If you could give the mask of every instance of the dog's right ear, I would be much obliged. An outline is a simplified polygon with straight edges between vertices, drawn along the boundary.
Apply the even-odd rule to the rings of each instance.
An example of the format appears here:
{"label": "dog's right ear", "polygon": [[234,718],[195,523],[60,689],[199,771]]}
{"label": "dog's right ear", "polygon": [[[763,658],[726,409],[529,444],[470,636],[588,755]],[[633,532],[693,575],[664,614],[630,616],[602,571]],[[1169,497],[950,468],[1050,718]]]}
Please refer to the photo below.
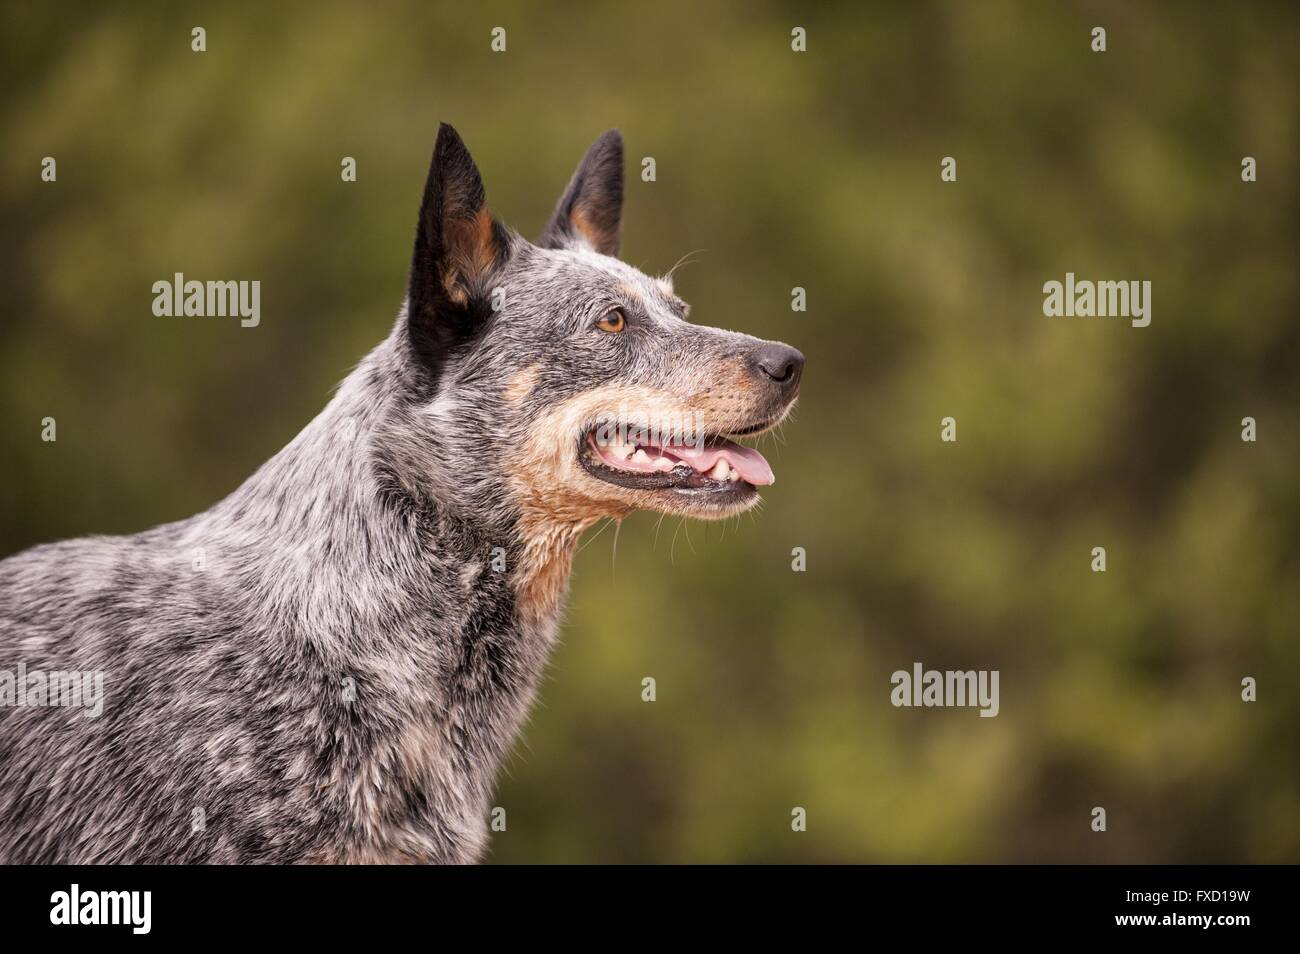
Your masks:
{"label": "dog's right ear", "polygon": [[509,240],[505,228],[495,220],[488,208],[480,173],[463,141],[453,127],[445,123],[440,125],[419,214],[419,221],[408,285],[408,322],[413,342],[421,352],[432,358],[464,338],[487,316],[492,277],[508,256]]}

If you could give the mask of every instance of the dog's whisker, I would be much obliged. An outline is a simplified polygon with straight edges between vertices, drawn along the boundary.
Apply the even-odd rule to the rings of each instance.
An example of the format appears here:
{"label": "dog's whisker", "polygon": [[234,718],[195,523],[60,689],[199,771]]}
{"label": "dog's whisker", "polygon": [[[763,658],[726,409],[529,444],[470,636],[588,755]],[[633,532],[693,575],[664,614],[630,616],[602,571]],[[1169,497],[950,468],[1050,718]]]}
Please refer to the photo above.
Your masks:
{"label": "dog's whisker", "polygon": [[576,552],[581,553],[604,532],[615,519],[611,517],[606,519],[599,529],[584,542]]}
{"label": "dog's whisker", "polygon": [[611,580],[615,578],[616,574],[616,562],[618,545],[622,522],[622,518],[613,518],[616,525],[611,554]]}
{"label": "dog's whisker", "polygon": [[670,546],[670,564],[675,566],[675,547],[677,536],[678,534],[686,523],[686,518],[683,517],[674,533],[671,545]]}
{"label": "dog's whisker", "polygon": [[686,265],[691,264],[693,260],[691,256],[708,251],[702,248],[688,252],[679,258],[675,264],[669,269],[665,276],[666,278],[671,279],[679,267],[683,267]]}

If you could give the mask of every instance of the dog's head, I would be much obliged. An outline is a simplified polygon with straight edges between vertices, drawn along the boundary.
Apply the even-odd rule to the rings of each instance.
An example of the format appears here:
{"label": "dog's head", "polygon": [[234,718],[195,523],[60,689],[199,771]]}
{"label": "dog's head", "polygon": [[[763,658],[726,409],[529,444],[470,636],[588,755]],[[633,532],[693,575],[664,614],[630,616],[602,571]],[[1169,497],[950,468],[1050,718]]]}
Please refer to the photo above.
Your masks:
{"label": "dog's head", "polygon": [[721,518],[752,506],[773,474],[761,454],[729,439],[762,433],[783,419],[797,397],[804,356],[790,346],[687,322],[688,306],[674,293],[670,279],[649,276],[619,260],[624,149],[617,131],[606,132],[586,153],[536,245],[498,223],[488,208],[479,172],[456,131],[440,127],[421,210],[408,291],[405,331],[423,393],[416,420],[424,422],[439,485],[471,501],[502,501],[573,524],[644,509],[708,518]]}

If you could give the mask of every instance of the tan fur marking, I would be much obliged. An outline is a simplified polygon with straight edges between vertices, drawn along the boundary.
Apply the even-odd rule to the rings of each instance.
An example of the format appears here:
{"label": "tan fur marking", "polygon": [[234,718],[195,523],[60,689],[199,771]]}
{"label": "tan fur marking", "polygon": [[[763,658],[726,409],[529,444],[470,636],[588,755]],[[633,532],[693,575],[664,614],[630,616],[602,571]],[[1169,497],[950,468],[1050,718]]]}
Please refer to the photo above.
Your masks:
{"label": "tan fur marking", "polygon": [[306,865],[369,865],[428,864],[430,859],[394,847],[364,846],[359,848],[340,848],[325,850],[315,855],[305,857],[300,863]]}
{"label": "tan fur marking", "polygon": [[510,476],[522,512],[519,527],[525,549],[514,579],[518,608],[524,618],[534,624],[553,618],[567,588],[573,553],[582,532],[603,517],[619,517],[633,510],[636,503],[598,496],[604,491],[577,463],[577,439],[594,416],[624,408],[646,407],[647,403],[663,403],[663,398],[643,389],[607,387],[580,394],[564,402],[531,427],[529,439],[515,456]]}
{"label": "tan fur marking", "polygon": [[572,523],[558,522],[534,511],[521,520],[519,530],[525,541],[524,551],[516,581],[516,605],[523,619],[531,625],[539,625],[555,618],[567,589],[577,542],[591,521]]}
{"label": "tan fur marking", "polygon": [[468,297],[461,282],[473,283],[485,276],[495,263],[497,253],[493,228],[493,217],[485,205],[470,219],[453,218],[447,222],[447,236],[449,264],[443,275],[443,284],[449,296],[459,304],[464,304]]}
{"label": "tan fur marking", "polygon": [[564,401],[530,426],[528,436],[509,464],[508,475],[521,512],[519,531],[524,542],[524,554],[513,578],[519,611],[526,620],[539,624],[555,617],[567,587],[573,554],[581,534],[602,518],[621,518],[636,509],[664,511],[699,516],[689,505],[655,491],[626,488],[600,481],[585,471],[578,459],[578,443],[583,433],[600,418],[609,417],[625,423],[671,431],[686,427],[708,433],[724,433],[755,422],[754,399],[758,394],[750,374],[736,361],[714,368],[715,374],[706,377],[709,386],[684,396],[640,386],[614,385],[593,389]]}
{"label": "tan fur marking", "polygon": [[473,247],[475,255],[474,264],[480,274],[489,270],[495,262],[497,252],[493,226],[493,218],[488,208],[484,206],[479,211],[475,219],[476,233],[476,240]]}
{"label": "tan fur marking", "polygon": [[633,286],[625,282],[619,282],[616,286],[617,291],[631,299],[638,302],[643,302],[644,298],[640,291]]}
{"label": "tan fur marking", "polygon": [[513,406],[518,406],[534,389],[539,374],[540,362],[535,362],[512,376],[509,380],[504,392],[505,401]]}
{"label": "tan fur marking", "polygon": [[579,204],[575,207],[570,216],[571,226],[596,250],[602,250],[617,240],[617,234],[611,234],[599,226],[593,219],[591,214],[584,205]]}
{"label": "tan fur marking", "polygon": [[753,401],[762,397],[763,390],[755,376],[740,361],[732,361],[718,366],[716,375],[707,387],[690,396],[683,406],[707,422],[710,430],[724,433],[754,423]]}
{"label": "tan fur marking", "polygon": [[456,304],[462,306],[468,303],[468,295],[458,282],[458,273],[453,269],[449,271],[444,279],[444,286],[450,299]]}

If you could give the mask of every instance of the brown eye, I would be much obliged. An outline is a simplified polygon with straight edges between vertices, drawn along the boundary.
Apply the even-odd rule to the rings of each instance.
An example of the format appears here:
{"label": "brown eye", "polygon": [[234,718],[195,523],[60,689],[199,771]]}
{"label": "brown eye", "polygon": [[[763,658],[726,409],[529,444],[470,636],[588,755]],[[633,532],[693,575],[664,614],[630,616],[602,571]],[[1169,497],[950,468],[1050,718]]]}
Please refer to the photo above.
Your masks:
{"label": "brown eye", "polygon": [[621,309],[614,309],[601,318],[597,324],[597,326],[600,330],[611,333],[618,333],[624,330],[626,323],[625,315]]}

